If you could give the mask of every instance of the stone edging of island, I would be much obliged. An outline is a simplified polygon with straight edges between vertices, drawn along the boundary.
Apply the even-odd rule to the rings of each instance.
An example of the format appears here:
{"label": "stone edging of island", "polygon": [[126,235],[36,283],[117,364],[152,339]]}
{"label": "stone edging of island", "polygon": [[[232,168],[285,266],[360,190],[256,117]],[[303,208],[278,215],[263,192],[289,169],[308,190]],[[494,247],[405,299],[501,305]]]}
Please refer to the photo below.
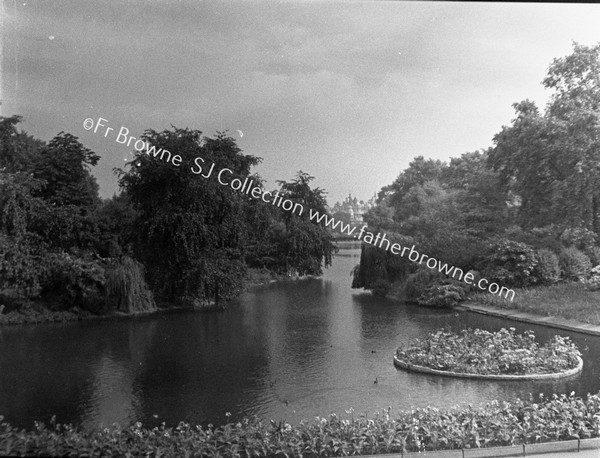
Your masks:
{"label": "stone edging of island", "polygon": [[507,375],[481,374],[460,373],[456,372],[439,370],[404,362],[400,360],[394,354],[394,366],[410,371],[436,375],[460,378],[495,380],[553,380],[573,376],[579,374],[583,368],[583,360],[578,356],[578,363],[576,367],[567,371],[559,373],[541,374]]}

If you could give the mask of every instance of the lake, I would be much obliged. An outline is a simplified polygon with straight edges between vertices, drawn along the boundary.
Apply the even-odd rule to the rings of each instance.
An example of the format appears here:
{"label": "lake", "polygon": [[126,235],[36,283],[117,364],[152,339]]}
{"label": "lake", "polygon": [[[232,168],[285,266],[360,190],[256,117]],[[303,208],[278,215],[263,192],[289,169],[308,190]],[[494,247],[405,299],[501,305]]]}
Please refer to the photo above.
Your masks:
{"label": "lake", "polygon": [[[340,242],[340,251],[322,278],[285,281],[258,287],[231,302],[223,313],[172,313],[131,320],[70,323],[0,328],[0,414],[17,427],[32,427],[34,419],[48,422],[53,414],[59,422],[91,428],[118,422],[124,425],[138,420],[149,426],[186,422],[219,424],[240,419],[252,415],[295,423],[334,412],[345,416],[345,410],[370,414],[389,407],[394,411],[430,405],[442,408],[461,403],[481,404],[494,399],[507,400],[539,393],[597,393],[600,389],[600,338],[516,323],[472,313],[430,309],[407,305],[351,289],[351,269],[359,262],[360,246],[354,242]],[[468,326],[494,330],[513,325],[520,332],[532,328],[542,343],[554,334],[569,335],[579,345],[584,357],[584,372],[574,379],[550,382],[495,382],[447,378],[404,372],[393,367],[392,357],[397,346],[443,327],[457,330]]]}

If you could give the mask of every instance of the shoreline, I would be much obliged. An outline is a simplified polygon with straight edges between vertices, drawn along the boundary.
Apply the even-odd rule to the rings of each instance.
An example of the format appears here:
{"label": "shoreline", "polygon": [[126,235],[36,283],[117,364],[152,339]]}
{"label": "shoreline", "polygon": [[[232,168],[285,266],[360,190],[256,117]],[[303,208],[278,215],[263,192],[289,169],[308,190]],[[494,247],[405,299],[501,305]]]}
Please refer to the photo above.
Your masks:
{"label": "shoreline", "polygon": [[[33,306],[40,310],[36,315],[17,312],[13,316],[17,321],[9,321],[0,317],[0,328],[5,327],[47,324],[62,324],[80,322],[132,320],[139,319],[172,313],[194,312],[201,313],[206,313],[219,311],[225,308],[222,306],[217,306],[210,304],[204,307],[184,306],[178,306],[167,308],[158,308],[155,310],[131,313],[127,313],[115,311],[105,314],[96,314],[80,309],[72,309],[64,311],[54,311],[47,309],[42,303],[35,303]],[[9,314],[5,314],[2,316],[9,316]]]}
{"label": "shoreline", "polygon": [[[113,311],[103,314],[97,314],[75,307],[68,310],[58,311],[49,310],[43,302],[30,302],[19,309],[6,313],[0,313],[0,329],[4,327],[46,324],[61,324],[79,322],[134,320],[174,313],[183,313],[187,312],[202,313],[218,312],[226,309],[226,302],[217,306],[213,301],[201,307],[189,305],[181,305],[169,307],[162,307],[158,306],[156,310],[128,313]],[[241,294],[258,287],[281,281],[294,280],[296,278],[289,278],[258,269],[249,269],[247,281],[244,285]],[[14,321],[7,317],[11,316]]]}

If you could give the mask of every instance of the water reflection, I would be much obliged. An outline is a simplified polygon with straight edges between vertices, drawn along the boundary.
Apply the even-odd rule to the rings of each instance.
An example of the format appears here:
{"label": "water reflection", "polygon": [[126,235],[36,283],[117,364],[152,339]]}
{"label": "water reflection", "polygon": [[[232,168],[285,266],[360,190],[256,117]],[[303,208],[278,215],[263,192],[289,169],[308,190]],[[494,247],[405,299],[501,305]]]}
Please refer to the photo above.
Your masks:
{"label": "water reflection", "polygon": [[156,326],[157,321],[141,321],[132,326],[118,326],[123,332],[123,337],[112,340],[113,345],[105,349],[96,361],[90,361],[92,382],[87,386],[83,403],[83,412],[80,423],[85,427],[95,427],[99,425],[109,425],[115,422],[122,424],[128,424],[140,416],[143,410],[142,405],[141,390],[136,384],[137,378],[144,369]]}
{"label": "water reflection", "polygon": [[222,314],[175,314],[134,321],[81,323],[3,329],[0,335],[0,413],[17,426],[31,426],[34,419],[47,420],[55,413],[60,422],[73,422],[89,428],[118,421],[123,424],[139,420],[150,426],[165,422],[172,425],[182,420],[197,423],[224,423],[228,411],[234,420],[250,415],[296,422],[332,412],[343,413],[347,408],[369,413],[390,406],[395,410],[432,405],[443,408],[464,402],[476,404],[494,399],[509,399],[534,393],[599,391],[599,365],[593,356],[600,353],[600,338],[571,335],[581,349],[586,348],[584,372],[575,379],[552,382],[491,382],[428,376],[395,369],[391,356],[398,345],[440,328],[478,327],[493,330],[512,325],[520,332],[531,327],[543,341],[555,332],[540,327],[510,323],[494,317],[419,308],[380,298],[350,288],[350,271],[359,262],[359,246],[346,243],[323,278],[281,282],[261,287],[240,297]]}

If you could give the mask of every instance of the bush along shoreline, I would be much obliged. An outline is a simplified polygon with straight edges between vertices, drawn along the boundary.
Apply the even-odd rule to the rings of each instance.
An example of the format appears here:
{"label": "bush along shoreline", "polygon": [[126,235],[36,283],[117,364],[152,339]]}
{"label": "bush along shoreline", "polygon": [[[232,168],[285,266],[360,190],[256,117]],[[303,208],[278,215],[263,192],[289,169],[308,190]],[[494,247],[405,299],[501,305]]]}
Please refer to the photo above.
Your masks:
{"label": "bush along shoreline", "polygon": [[577,347],[568,337],[555,336],[542,347],[537,342],[533,331],[527,331],[523,334],[516,334],[514,328],[504,329],[496,332],[490,332],[479,329],[466,329],[457,334],[441,330],[430,334],[424,339],[418,339],[410,346],[397,348],[396,357],[401,363],[437,370],[463,374],[484,375],[535,375],[564,373],[578,367],[581,355]]}
{"label": "bush along shoreline", "polygon": [[[29,300],[21,302],[7,310],[0,295],[0,325],[14,325],[70,322],[85,320],[104,320],[132,318],[174,312],[187,311],[211,312],[226,309],[225,304],[217,304],[213,301],[202,301],[197,298],[187,297],[178,300],[177,305],[161,302],[155,303],[151,293],[141,275],[143,266],[127,257],[122,264],[128,265],[129,269],[123,269],[122,265],[118,265],[112,270],[107,270],[107,276],[105,300],[104,308],[92,311],[80,306],[73,306],[67,310],[55,310],[53,304],[40,301]],[[277,281],[282,281],[289,277],[264,269],[248,268],[244,290],[250,290],[255,287]]]}
{"label": "bush along shoreline", "polygon": [[512,403],[492,401],[481,407],[458,406],[445,410],[430,407],[401,412],[393,418],[390,409],[381,411],[371,418],[362,415],[355,418],[351,408],[344,419],[334,414],[295,426],[286,423],[246,418],[240,422],[214,427],[210,424],[205,427],[180,422],[177,427],[162,426],[149,429],[137,423],[128,427],[113,426],[96,431],[83,431],[73,427],[53,423],[48,427],[38,422],[32,430],[19,430],[4,422],[0,423],[0,452],[11,455],[78,456],[270,456],[304,457],[360,455],[466,449],[542,443],[565,440],[595,438],[600,437],[600,399],[596,394],[581,398],[572,394],[545,398],[541,394],[538,399],[518,400]]}

